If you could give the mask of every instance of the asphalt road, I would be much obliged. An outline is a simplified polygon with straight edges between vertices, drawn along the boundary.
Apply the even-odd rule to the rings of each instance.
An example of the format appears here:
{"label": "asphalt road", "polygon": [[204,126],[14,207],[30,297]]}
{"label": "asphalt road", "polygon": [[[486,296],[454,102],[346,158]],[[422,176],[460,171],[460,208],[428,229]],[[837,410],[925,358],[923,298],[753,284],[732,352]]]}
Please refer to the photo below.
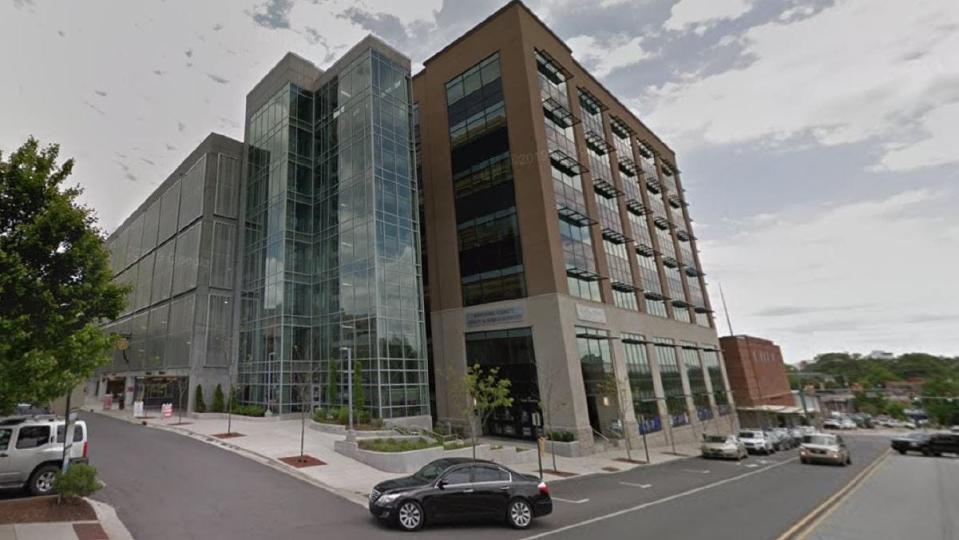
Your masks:
{"label": "asphalt road", "polygon": [[[889,445],[885,437],[846,437],[855,457],[852,468],[799,465],[795,449],[768,457],[752,457],[741,463],[692,458],[619,473],[588,476],[551,483],[555,513],[537,521],[527,531],[515,531],[501,524],[440,525],[421,530],[416,537],[509,538],[541,537],[556,538],[635,538],[638,532],[648,538],[772,540],[842,486]],[[86,415],[91,434],[90,457],[108,486],[95,497],[114,506],[137,540],[194,538],[201,539],[399,538],[406,534],[378,523],[363,507],[239,455],[180,435],[93,414]]]}
{"label": "asphalt road", "polygon": [[891,454],[851,495],[820,523],[812,533],[807,536],[807,540],[857,540],[865,538],[873,540],[954,540],[959,537],[959,458],[942,457],[936,458],[919,456]]}
{"label": "asphalt road", "polygon": [[94,497],[116,507],[119,516],[137,540],[224,539],[316,539],[324,532],[337,531],[330,538],[370,538],[377,531],[366,510],[331,493],[236,454],[178,434],[141,426],[95,414],[83,414],[91,433],[89,456],[107,487]]}

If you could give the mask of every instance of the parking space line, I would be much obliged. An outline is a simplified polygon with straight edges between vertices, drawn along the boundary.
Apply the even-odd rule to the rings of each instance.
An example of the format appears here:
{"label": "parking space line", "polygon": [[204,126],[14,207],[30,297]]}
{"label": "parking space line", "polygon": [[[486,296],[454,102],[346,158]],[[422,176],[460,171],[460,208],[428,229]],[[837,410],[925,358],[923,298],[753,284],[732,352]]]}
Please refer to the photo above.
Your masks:
{"label": "parking space line", "polygon": [[620,484],[633,487],[638,487],[642,489],[646,489],[652,487],[652,484],[643,484],[627,482],[619,482]]}
{"label": "parking space line", "polygon": [[587,498],[586,498],[578,500],[570,500],[556,497],[552,497],[553,502],[554,501],[558,501],[573,504],[582,504],[587,502],[591,499]]}
{"label": "parking space line", "polygon": [[798,456],[763,468],[748,472],[729,478],[717,481],[712,483],[659,499],[610,513],[541,533],[523,538],[522,540],[534,540],[581,527],[643,509],[668,502],[704,491],[776,468],[798,460]]}

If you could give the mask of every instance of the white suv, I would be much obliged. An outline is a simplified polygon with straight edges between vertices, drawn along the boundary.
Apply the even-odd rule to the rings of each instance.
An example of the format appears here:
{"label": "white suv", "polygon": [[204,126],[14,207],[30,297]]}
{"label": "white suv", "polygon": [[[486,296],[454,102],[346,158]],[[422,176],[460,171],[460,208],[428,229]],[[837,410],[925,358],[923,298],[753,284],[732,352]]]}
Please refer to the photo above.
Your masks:
{"label": "white suv", "polygon": [[[47,495],[52,492],[54,475],[61,468],[63,455],[65,423],[64,419],[51,416],[40,416],[24,417],[0,418],[0,488],[19,488],[26,487],[32,495]],[[75,422],[73,441],[70,454],[71,463],[87,463],[88,431],[84,421]]]}
{"label": "white suv", "polygon": [[741,442],[745,445],[747,452],[752,453],[757,453],[767,455],[775,451],[773,443],[767,435],[761,430],[744,430],[739,432],[738,437]]}

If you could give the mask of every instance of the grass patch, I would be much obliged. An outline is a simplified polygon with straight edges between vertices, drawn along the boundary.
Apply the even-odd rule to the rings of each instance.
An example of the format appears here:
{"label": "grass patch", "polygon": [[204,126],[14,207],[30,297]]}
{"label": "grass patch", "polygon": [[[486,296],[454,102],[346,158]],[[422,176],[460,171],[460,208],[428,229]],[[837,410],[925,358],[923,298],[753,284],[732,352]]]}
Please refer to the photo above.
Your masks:
{"label": "grass patch", "polygon": [[444,450],[455,450],[472,447],[472,445],[470,442],[462,441],[451,441],[443,444]]}
{"label": "grass patch", "polygon": [[517,453],[531,450],[531,448],[521,447],[515,447],[515,449]]}
{"label": "grass patch", "polygon": [[436,441],[424,438],[408,439],[382,438],[366,439],[358,441],[359,449],[381,452],[401,452],[425,449],[440,445]]}

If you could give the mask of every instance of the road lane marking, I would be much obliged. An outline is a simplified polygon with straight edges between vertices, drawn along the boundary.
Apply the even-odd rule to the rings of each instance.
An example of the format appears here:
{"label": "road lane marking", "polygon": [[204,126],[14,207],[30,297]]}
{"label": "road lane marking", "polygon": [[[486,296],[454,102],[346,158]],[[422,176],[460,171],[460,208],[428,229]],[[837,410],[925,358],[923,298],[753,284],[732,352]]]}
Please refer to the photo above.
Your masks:
{"label": "road lane marking", "polygon": [[552,497],[552,500],[557,501],[573,504],[581,504],[585,503],[589,501],[589,498],[586,498],[578,500],[570,500],[556,497]]}
{"label": "road lane marking", "polygon": [[686,472],[696,473],[701,474],[708,474],[711,472],[708,470],[704,470],[686,469],[682,469]]}
{"label": "road lane marking", "polygon": [[521,540],[534,540],[581,527],[643,509],[668,502],[704,491],[738,480],[764,472],[798,460],[798,456],[769,466],[715,482],[666,497],[589,519],[535,535],[526,537]]}
{"label": "road lane marking", "polygon": [[652,487],[652,484],[643,484],[627,482],[619,482],[620,484],[645,489]]}
{"label": "road lane marking", "polygon": [[812,511],[803,517],[776,540],[801,540],[805,538],[814,530],[836,509],[844,502],[871,476],[880,468],[880,464],[891,454],[891,449],[888,449],[861,471],[848,483]]}
{"label": "road lane marking", "polygon": [[755,468],[759,467],[759,464],[751,463],[749,464],[745,464],[744,467],[749,468]]}

